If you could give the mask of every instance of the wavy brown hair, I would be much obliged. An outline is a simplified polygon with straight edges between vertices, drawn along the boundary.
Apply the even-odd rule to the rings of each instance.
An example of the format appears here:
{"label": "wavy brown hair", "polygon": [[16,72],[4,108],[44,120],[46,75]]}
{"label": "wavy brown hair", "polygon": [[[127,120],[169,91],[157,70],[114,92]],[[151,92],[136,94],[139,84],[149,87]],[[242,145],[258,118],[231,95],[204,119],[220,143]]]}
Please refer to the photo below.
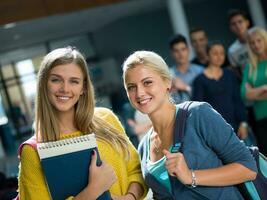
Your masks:
{"label": "wavy brown hair", "polygon": [[128,138],[121,134],[107,122],[94,114],[95,104],[95,100],[94,89],[90,77],[86,61],[80,52],[74,48],[70,47],[62,48],[54,50],[46,55],[42,61],[38,75],[36,100],[35,119],[35,129],[38,142],[56,141],[60,139],[59,121],[55,113],[55,109],[50,102],[48,98],[48,90],[47,85],[49,74],[52,68],[56,66],[73,63],[79,66],[84,76],[83,92],[75,106],[74,123],[78,130],[85,134],[95,133],[96,137],[97,138],[106,142],[115,147],[118,152],[123,152],[128,157],[129,154],[128,149]]}

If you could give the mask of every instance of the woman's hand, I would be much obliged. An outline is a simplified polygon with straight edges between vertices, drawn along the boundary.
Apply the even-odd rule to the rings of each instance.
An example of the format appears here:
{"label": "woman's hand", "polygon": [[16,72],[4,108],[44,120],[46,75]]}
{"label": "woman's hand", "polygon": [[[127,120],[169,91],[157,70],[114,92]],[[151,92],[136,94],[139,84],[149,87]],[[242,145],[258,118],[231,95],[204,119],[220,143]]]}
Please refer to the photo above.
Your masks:
{"label": "woman's hand", "polygon": [[179,153],[171,153],[168,151],[164,149],[163,152],[166,157],[165,167],[170,175],[176,177],[184,184],[188,185],[192,183],[192,177],[190,169],[189,169],[182,153],[178,152]]}
{"label": "woman's hand", "polygon": [[108,190],[117,179],[116,175],[112,167],[108,164],[103,161],[102,162],[101,166],[97,166],[97,155],[95,150],[93,154],[92,153],[91,163],[89,169],[89,173],[90,175],[88,181],[88,187],[91,187],[95,189],[96,190],[100,190],[103,194],[103,192]]}
{"label": "woman's hand", "polygon": [[112,167],[108,164],[103,161],[102,162],[101,166],[97,166],[97,155],[95,150],[94,150],[91,157],[91,163],[89,168],[89,172],[88,185],[73,199],[78,200],[94,200],[96,199],[102,194],[109,189],[112,185],[117,179],[116,175]]}
{"label": "woman's hand", "polygon": [[242,140],[246,139],[248,135],[248,126],[246,122],[241,122],[238,129],[237,133],[238,137]]}

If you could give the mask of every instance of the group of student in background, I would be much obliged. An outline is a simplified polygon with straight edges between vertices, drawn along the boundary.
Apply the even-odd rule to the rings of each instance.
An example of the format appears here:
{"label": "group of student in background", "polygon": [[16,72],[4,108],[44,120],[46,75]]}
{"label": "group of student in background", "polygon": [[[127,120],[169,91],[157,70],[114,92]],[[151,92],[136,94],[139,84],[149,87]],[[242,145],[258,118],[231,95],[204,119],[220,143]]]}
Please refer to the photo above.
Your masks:
{"label": "group of student in background", "polygon": [[[253,157],[242,141],[238,138],[245,139],[248,134],[248,125],[252,126],[261,152],[267,154],[266,134],[267,128],[267,34],[264,29],[257,27],[249,29],[249,20],[242,11],[234,11],[229,17],[230,28],[237,36],[237,40],[229,49],[228,56],[230,65],[225,64],[226,53],[223,45],[219,42],[208,43],[206,33],[201,29],[195,30],[190,33],[191,40],[197,56],[193,64],[189,60],[189,52],[188,43],[182,35],[176,36],[170,43],[171,52],[176,62],[170,69],[161,56],[151,51],[137,51],[127,57],[123,65],[123,80],[126,93],[133,108],[147,116],[150,122],[150,126],[145,126],[146,132],[140,143],[137,151],[128,138],[121,123],[111,110],[104,108],[95,108],[94,90],[86,62],[82,55],[76,48],[68,47],[54,50],[44,57],[38,75],[34,125],[36,143],[59,140],[88,134],[95,133],[99,152],[103,162],[101,166],[96,165],[96,152],[92,156],[92,162],[88,168],[89,172],[88,184],[79,194],[68,197],[68,199],[83,200],[97,199],[104,191],[109,190],[113,200],[132,200],[143,199],[146,195],[149,187],[152,191],[154,199],[227,199],[244,199],[235,185],[256,178],[257,168]],[[29,145],[24,145],[20,157],[18,195],[17,199],[51,199],[37,151]],[[189,106],[182,152],[173,152],[174,128],[177,114],[186,100],[196,100]],[[251,124],[247,117],[246,107],[252,107],[255,115],[255,124]],[[239,81],[235,76],[239,73]]]}
{"label": "group of student in background", "polygon": [[237,37],[236,41],[230,46],[227,53],[223,45],[220,41],[213,41],[209,42],[206,34],[203,29],[195,29],[191,30],[190,35],[193,47],[196,53],[196,58],[189,62],[189,48],[186,39],[181,35],[175,36],[170,43],[170,48],[175,62],[175,66],[171,67],[174,82],[173,93],[174,99],[177,104],[186,100],[203,101],[207,102],[222,115],[225,120],[233,127],[240,139],[251,142],[245,139],[255,133],[258,145],[262,153],[267,155],[267,129],[266,125],[267,115],[267,100],[266,96],[267,70],[266,62],[267,58],[267,33],[263,28],[257,27],[250,28],[250,22],[247,16],[243,11],[233,9],[228,18],[230,29]]}

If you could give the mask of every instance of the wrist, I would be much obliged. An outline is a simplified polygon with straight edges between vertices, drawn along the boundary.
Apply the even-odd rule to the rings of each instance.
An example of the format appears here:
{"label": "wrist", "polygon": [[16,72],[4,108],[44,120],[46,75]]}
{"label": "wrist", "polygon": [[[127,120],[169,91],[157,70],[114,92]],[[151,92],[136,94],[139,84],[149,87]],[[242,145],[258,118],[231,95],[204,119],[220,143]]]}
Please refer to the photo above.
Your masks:
{"label": "wrist", "polygon": [[100,191],[98,187],[94,187],[91,183],[91,185],[87,185],[84,190],[88,197],[89,195],[90,199],[96,199],[101,195],[102,191]]}
{"label": "wrist", "polygon": [[248,126],[247,122],[242,122],[241,121],[240,126],[247,129],[248,127]]}

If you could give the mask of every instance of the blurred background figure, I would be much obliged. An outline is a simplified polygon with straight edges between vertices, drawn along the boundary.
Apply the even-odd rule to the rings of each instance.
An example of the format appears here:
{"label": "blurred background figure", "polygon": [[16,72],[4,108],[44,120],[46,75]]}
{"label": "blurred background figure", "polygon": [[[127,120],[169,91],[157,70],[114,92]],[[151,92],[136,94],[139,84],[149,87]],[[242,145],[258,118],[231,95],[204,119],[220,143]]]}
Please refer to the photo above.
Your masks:
{"label": "blurred background figure", "polygon": [[207,48],[207,54],[209,59],[209,63],[203,73],[198,76],[195,80],[193,84],[193,94],[192,99],[198,101],[204,101],[210,103],[213,108],[218,111],[229,124],[233,127],[235,131],[238,135],[240,139],[246,139],[247,135],[247,119],[244,105],[241,99],[239,89],[239,85],[234,74],[230,70],[226,68],[222,68],[225,58],[225,50],[223,45],[220,41],[216,41],[209,44]]}
{"label": "blurred background figure", "polygon": [[246,66],[244,71],[242,84],[241,89],[241,94],[244,100],[253,100],[253,109],[255,114],[256,120],[256,136],[258,140],[258,145],[260,150],[263,154],[267,155],[267,34],[265,30],[256,26],[248,31],[249,57],[249,62]]}
{"label": "blurred background figure", "polygon": [[190,52],[186,38],[183,35],[179,34],[177,35],[176,35],[170,40],[169,45],[171,52],[171,54],[176,64],[171,67],[170,68],[170,72],[173,78],[173,86],[171,92],[171,96],[174,102],[177,104],[191,99],[192,85],[193,82],[196,76],[200,74],[203,70],[203,66],[195,64],[190,62],[189,58]]}
{"label": "blurred background figure", "polygon": [[193,58],[191,62],[198,65],[203,65],[201,66],[206,67],[208,63],[208,56],[206,52],[206,50],[208,42],[208,38],[206,33],[204,29],[199,27],[197,27],[190,30],[190,38],[192,46],[194,49],[196,56],[197,57]]}
{"label": "blurred background figure", "polygon": [[228,14],[228,19],[229,27],[232,33],[236,36],[236,40],[229,46],[228,51],[228,57],[231,65],[235,71],[239,78],[243,77],[242,76],[242,73],[246,64],[248,63],[248,55],[247,40],[246,38],[247,32],[250,26],[250,22],[247,15],[244,11],[235,9],[234,10],[230,10]]}
{"label": "blurred background figure", "polygon": [[139,141],[140,142],[143,137],[148,131],[152,126],[152,124],[149,118],[146,114],[144,114],[137,110],[135,110],[134,119],[128,119],[128,123],[132,128],[134,132],[137,136]]}
{"label": "blurred background figure", "polygon": [[[248,15],[245,11],[238,9],[232,9],[228,11],[228,19],[229,27],[231,31],[236,37],[235,41],[229,46],[228,51],[228,56],[231,67],[230,68],[235,74],[237,76],[239,84],[241,84],[243,75],[244,69],[247,63],[249,63],[248,46],[247,38],[247,34],[248,30],[251,25]],[[256,124],[255,115],[254,111],[252,107],[253,101],[246,100],[244,103],[245,104],[248,118],[248,122],[254,133],[255,131],[256,133]]]}

